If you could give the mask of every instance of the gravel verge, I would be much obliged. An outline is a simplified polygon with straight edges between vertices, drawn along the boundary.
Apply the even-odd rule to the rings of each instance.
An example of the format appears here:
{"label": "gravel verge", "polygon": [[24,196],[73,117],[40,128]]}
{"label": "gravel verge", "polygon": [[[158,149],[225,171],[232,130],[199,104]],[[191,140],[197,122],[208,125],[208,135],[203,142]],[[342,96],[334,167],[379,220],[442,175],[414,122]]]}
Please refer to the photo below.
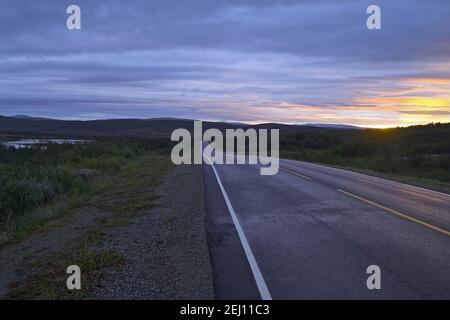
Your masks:
{"label": "gravel verge", "polygon": [[120,269],[112,272],[94,289],[93,296],[97,299],[214,299],[212,268],[206,238],[205,222],[206,218],[204,203],[202,168],[198,165],[185,165],[176,167],[169,173],[165,182],[157,189],[156,193],[160,198],[156,201],[157,206],[144,212],[131,220],[126,226],[115,228],[109,236],[96,247],[100,250],[112,250],[124,256],[126,261]]}

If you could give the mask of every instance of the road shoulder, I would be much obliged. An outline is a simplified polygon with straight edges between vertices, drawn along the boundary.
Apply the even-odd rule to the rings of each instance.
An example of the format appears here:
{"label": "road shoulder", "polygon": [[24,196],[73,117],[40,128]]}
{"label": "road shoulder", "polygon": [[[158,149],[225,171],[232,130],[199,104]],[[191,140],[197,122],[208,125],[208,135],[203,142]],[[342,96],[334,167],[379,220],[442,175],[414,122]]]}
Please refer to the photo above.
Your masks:
{"label": "road shoulder", "polygon": [[160,197],[155,208],[144,214],[139,216],[126,226],[115,230],[115,235],[99,245],[102,250],[116,250],[126,257],[126,262],[119,272],[112,274],[104,280],[94,293],[94,297],[98,299],[214,299],[211,264],[206,241],[204,196],[203,191],[203,180],[201,166],[178,166],[170,172],[165,182],[156,192]]}

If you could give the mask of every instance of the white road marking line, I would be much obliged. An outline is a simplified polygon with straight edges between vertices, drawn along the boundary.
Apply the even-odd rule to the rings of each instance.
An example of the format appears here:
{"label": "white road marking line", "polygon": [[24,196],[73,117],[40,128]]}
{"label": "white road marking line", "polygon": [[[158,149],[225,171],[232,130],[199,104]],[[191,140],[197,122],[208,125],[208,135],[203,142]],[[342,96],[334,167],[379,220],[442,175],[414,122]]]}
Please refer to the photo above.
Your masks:
{"label": "white road marking line", "polygon": [[250,247],[246,237],[231,203],[227,194],[224,188],[220,178],[216,169],[209,157],[205,156],[212,167],[219,186],[221,190],[227,206],[229,212],[232,218],[234,225],[236,229],[250,266],[261,297],[264,300],[272,300],[272,298],[266,284],[262,274],[260,270]]}

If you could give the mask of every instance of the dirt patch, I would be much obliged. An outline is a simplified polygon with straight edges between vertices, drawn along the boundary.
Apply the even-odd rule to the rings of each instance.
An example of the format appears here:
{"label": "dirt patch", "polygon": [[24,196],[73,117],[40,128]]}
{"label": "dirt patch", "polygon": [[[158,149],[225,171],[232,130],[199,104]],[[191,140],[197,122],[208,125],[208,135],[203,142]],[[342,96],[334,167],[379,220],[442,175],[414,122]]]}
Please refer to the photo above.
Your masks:
{"label": "dirt patch", "polygon": [[11,289],[19,287],[24,282],[26,278],[38,273],[39,270],[29,265],[30,262],[58,252],[64,248],[69,248],[95,223],[95,219],[100,215],[93,209],[89,208],[85,208],[73,217],[64,225],[58,228],[42,232],[35,233],[19,244],[8,247],[0,251],[0,297],[6,297]]}

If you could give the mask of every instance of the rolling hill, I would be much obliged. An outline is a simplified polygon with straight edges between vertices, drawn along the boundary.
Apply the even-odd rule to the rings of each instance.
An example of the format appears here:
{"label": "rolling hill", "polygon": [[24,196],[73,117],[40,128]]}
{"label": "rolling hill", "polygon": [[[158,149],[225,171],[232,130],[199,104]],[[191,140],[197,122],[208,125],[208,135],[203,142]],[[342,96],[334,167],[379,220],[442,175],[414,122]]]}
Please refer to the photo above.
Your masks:
{"label": "rolling hill", "polygon": [[[193,129],[193,120],[169,118],[151,119],[126,119],[104,120],[82,121],[70,121],[40,118],[36,118],[23,116],[17,117],[10,117],[0,116],[0,133],[5,134],[30,134],[48,136],[73,137],[73,138],[88,137],[122,137],[145,138],[160,138],[169,137],[173,130],[180,128]],[[271,129],[280,129],[281,134],[290,134],[306,132],[321,132],[347,129],[351,130],[354,128],[322,128],[309,125],[291,125],[270,123],[252,126],[240,123],[210,122],[203,122],[203,129],[216,128],[220,130],[240,128]]]}

